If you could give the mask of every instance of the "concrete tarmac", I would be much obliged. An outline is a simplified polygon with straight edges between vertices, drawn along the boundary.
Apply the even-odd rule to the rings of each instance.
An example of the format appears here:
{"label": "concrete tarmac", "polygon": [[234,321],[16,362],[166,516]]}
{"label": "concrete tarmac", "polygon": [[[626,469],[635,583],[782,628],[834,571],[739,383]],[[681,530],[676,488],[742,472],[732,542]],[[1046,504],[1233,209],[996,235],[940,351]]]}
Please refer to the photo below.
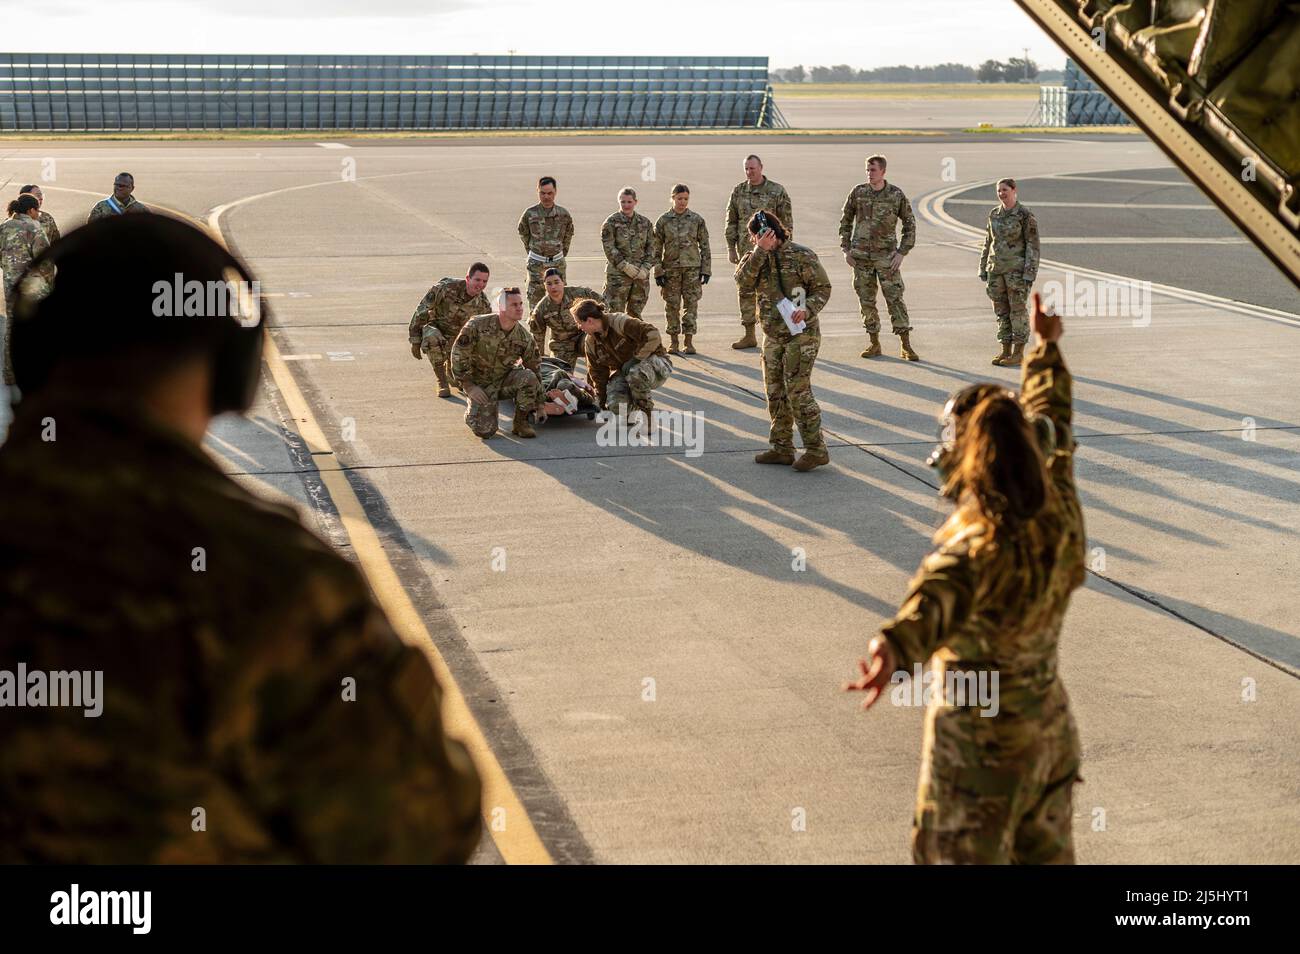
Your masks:
{"label": "concrete tarmac", "polygon": [[[936,437],[936,415],[950,392],[973,380],[1017,381],[1016,371],[988,366],[995,349],[993,311],[976,276],[976,243],[929,212],[903,269],[920,364],[903,363],[886,333],[887,357],[864,361],[861,319],[836,234],[841,205],[871,151],[889,155],[889,177],[915,200],[1011,174],[1023,179],[1169,169],[1157,148],[1137,139],[821,143],[648,139],[411,144],[11,144],[4,174],[39,182],[44,159],[56,159],[45,201],[66,232],[125,168],[135,173],[138,198],[204,218],[222,206],[221,226],[260,276],[274,310],[273,337],[334,453],[307,454],[273,382],[248,420],[220,422],[208,446],[241,481],[298,502],[307,521],[351,552],[319,471],[342,468],[539,831],[557,861],[905,863],[918,768],[922,711],[884,702],[865,715],[838,689],[879,624],[891,616],[946,509],[923,462]],[[1076,378],[1078,465],[1093,570],[1066,617],[1061,662],[1085,748],[1073,819],[1079,861],[1090,863],[1300,862],[1300,642],[1297,638],[1300,417],[1295,402],[1300,309],[1260,308],[1171,293],[1151,297],[1148,320],[1098,313],[1069,317],[1063,349]],[[714,280],[704,289],[697,357],[678,357],[657,406],[704,415],[702,455],[680,446],[601,446],[586,419],[550,423],[536,440],[477,440],[462,424],[463,404],[437,397],[430,367],[409,357],[405,325],[429,284],[481,258],[493,268],[493,286],[523,278],[516,223],[541,173],[558,176],[560,201],[578,221],[569,280],[599,288],[604,281],[598,231],[621,185],[635,186],[651,219],[665,208],[672,183],[686,182],[712,233]],[[740,329],[723,244],[723,206],[751,150],[793,195],[795,238],[819,252],[834,284],[813,382],[831,438],[832,466],[805,475],[751,463],[768,433],[757,352],[729,348]],[[1085,265],[1120,277],[1140,271],[1155,247],[1136,244]],[[1123,238],[1106,216],[1080,216],[1071,235]],[[1178,247],[1189,268],[1222,253],[1213,243]],[[1069,279],[1065,269],[1044,266],[1039,283]],[[1070,250],[1045,246],[1044,257],[1069,262]],[[646,315],[664,326],[655,289]]]}

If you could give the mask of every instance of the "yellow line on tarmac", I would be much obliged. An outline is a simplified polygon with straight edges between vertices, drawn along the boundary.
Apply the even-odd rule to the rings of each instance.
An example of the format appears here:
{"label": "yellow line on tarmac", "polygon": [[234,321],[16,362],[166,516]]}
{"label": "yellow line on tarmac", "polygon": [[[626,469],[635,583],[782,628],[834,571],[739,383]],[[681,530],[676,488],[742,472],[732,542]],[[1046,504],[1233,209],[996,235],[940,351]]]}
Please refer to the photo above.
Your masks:
{"label": "yellow line on tarmac", "polygon": [[[424,652],[443,691],[443,719],[447,733],[465,743],[482,781],[482,815],[499,852],[508,864],[553,864],[552,859],[467,704],[458,685],[391,564],[374,529],[345,474],[339,468],[318,469],[372,590],[403,642]],[[285,400],[291,423],[313,454],[334,453],[270,334],[266,335],[264,358],[273,380]],[[212,211],[207,226],[220,237],[220,215],[229,205]]]}

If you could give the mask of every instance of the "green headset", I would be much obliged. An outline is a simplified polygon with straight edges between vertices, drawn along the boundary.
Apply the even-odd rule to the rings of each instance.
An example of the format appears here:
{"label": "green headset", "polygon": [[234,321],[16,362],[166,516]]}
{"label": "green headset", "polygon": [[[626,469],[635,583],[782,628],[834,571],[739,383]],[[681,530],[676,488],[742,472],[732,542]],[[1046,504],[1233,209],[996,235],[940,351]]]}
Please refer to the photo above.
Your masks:
{"label": "green headset", "polygon": [[[169,216],[151,213],[106,218],[75,229],[37,257],[26,269],[16,285],[12,320],[11,357],[15,381],[22,395],[34,394],[45,385],[57,363],[67,358],[85,358],[163,342],[178,332],[198,343],[211,355],[212,379],[210,401],[212,413],[244,412],[251,406],[259,378],[266,314],[249,269],[223,246],[199,228]],[[159,316],[159,286],[184,280],[217,285],[218,312],[209,318],[201,315]]]}

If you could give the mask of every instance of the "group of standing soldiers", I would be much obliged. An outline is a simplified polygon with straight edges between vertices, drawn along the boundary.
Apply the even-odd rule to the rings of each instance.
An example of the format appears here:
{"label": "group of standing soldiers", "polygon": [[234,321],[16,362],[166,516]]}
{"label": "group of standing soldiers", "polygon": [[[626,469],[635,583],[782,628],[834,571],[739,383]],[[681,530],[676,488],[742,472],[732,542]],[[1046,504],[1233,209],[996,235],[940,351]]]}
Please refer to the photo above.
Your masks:
{"label": "group of standing soldiers", "polygon": [[[711,274],[709,238],[704,217],[689,209],[690,189],[682,183],[671,189],[671,207],[653,223],[635,210],[639,199],[631,187],[618,192],[619,209],[602,224],[601,237],[607,264],[603,291],[566,284],[566,261],[575,231],[572,215],[556,202],[557,180],[547,175],[538,180],[538,203],[522,213],[517,229],[526,252],[528,328],[502,316],[509,297],[503,292],[494,306],[483,293],[490,274],[484,262],[474,262],[464,279],[444,279],[425,293],[407,329],[414,358],[428,357],[438,379],[440,397],[449,397],[454,382],[471,397],[467,420],[475,416],[475,397],[455,370],[454,353],[459,334],[471,318],[491,312],[498,331],[529,344],[506,365],[490,360],[501,380],[480,382],[478,393],[491,392],[492,404],[479,416],[495,418],[495,400],[516,398],[516,434],[529,430],[528,414],[546,398],[538,367],[532,369],[538,387],[502,387],[527,350],[533,364],[540,360],[549,333],[552,354],[573,369],[580,354],[587,357],[589,374],[628,379],[640,361],[659,356],[668,370],[642,376],[660,383],[672,369],[668,354],[694,354],[698,303]],[[829,462],[810,375],[821,343],[817,316],[829,299],[832,285],[814,250],[795,243],[791,197],[781,185],[765,176],[760,158],[751,154],[744,161],[745,180],[733,188],[727,205],[725,238],[736,284],[742,335],[731,347],[740,350],[759,347],[754,325],[763,324],[762,367],[770,419],[769,450],[755,456],[758,463],[791,464],[800,472]],[[906,194],[886,179],[887,158],[874,154],[866,160],[867,181],[853,187],[843,206],[838,235],[846,263],[851,267],[868,342],[860,357],[869,359],[882,355],[877,290],[882,294],[903,360],[917,361],[900,266],[917,242],[915,217]],[[1038,269],[1039,243],[1035,216],[1017,202],[1015,180],[1003,179],[996,186],[1000,205],[990,212],[978,271],[997,315],[1000,350],[993,365],[1020,365],[1028,335],[1027,299]],[[668,346],[659,345],[658,330],[642,319],[652,278],[664,298]],[[576,312],[586,302],[593,302],[600,320],[597,341],[588,339]],[[596,368],[593,353],[633,354],[622,366]],[[647,388],[625,388],[634,409],[651,410]],[[805,452],[796,459],[792,434],[797,425]],[[623,348],[618,340],[626,332],[642,344]]]}

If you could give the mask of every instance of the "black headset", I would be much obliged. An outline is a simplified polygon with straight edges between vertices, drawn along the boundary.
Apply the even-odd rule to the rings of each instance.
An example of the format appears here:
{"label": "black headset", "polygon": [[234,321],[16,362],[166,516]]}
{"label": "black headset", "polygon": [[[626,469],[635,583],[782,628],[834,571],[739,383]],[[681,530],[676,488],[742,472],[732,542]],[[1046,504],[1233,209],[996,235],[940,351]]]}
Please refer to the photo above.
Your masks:
{"label": "black headset", "polygon": [[[204,330],[213,338],[210,349],[212,373],[210,404],[212,413],[245,412],[251,407],[259,378],[267,313],[249,269],[222,245],[196,226],[166,215],[147,213],[106,218],[73,230],[40,255],[26,268],[16,285],[12,321],[11,358],[15,381],[22,394],[31,394],[43,388],[61,358],[85,353],[68,348],[69,326],[88,316],[79,314],[88,300],[80,263],[90,263],[99,249],[131,247],[131,242],[161,244],[180,252],[182,262],[186,251],[192,251],[195,269],[192,278],[229,283],[233,314]],[[133,342],[148,343],[137,325],[130,329],[120,350],[128,350]],[[111,343],[114,329],[110,322],[103,330]],[[104,290],[104,300],[112,301],[113,289]],[[84,333],[79,326],[73,333]]]}

